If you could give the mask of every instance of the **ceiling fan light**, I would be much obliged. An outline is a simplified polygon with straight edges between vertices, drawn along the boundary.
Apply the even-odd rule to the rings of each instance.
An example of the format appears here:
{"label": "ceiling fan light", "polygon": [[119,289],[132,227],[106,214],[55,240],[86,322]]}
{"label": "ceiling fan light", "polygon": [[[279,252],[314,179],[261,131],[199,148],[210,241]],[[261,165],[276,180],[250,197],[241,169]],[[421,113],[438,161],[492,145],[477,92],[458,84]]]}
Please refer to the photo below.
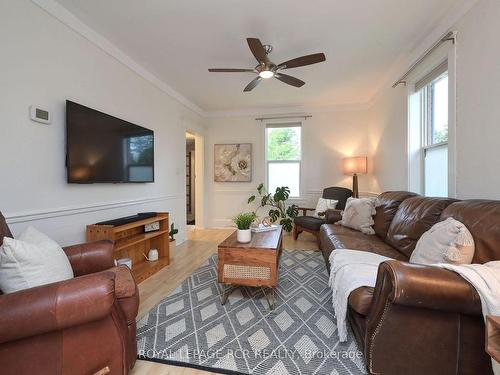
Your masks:
{"label": "ceiling fan light", "polygon": [[274,76],[274,72],[270,70],[263,70],[259,72],[259,76],[264,79],[272,78]]}

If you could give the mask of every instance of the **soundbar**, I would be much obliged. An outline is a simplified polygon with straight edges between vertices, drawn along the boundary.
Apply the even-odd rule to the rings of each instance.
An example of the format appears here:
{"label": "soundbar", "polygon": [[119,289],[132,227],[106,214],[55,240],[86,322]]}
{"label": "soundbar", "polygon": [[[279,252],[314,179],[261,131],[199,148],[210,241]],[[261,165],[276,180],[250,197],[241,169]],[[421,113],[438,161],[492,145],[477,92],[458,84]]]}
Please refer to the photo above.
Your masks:
{"label": "soundbar", "polygon": [[103,225],[118,226],[149,218],[156,216],[158,214],[155,212],[146,212],[142,213],[137,213],[139,214],[129,216],[96,223],[96,225]]}

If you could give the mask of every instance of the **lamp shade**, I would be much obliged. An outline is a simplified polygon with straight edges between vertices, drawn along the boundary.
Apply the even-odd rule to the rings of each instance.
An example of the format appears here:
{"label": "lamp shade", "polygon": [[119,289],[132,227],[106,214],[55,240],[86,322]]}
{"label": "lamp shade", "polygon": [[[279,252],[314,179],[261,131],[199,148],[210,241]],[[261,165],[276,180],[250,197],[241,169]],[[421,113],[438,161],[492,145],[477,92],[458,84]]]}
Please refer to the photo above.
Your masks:
{"label": "lamp shade", "polygon": [[367,157],[363,156],[359,156],[361,157],[348,157],[343,159],[343,170],[344,174],[352,175],[353,174],[362,174],[367,173]]}

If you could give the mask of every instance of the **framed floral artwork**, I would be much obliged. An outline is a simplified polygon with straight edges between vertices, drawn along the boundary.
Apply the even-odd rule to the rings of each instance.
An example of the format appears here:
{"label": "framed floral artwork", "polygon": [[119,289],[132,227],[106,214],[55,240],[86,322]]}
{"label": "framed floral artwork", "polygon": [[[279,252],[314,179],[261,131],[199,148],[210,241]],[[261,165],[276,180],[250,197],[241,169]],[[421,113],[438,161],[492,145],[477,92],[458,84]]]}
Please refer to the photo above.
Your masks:
{"label": "framed floral artwork", "polygon": [[252,178],[252,144],[246,143],[240,144],[214,144],[214,182],[251,182]]}

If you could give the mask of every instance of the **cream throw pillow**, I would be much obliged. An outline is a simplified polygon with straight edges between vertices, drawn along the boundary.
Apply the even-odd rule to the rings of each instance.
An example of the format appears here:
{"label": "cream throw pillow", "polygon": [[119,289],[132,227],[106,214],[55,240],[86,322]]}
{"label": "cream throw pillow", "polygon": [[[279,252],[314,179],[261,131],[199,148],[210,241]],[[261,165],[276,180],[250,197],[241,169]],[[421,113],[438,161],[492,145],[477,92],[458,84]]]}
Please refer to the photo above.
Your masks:
{"label": "cream throw pillow", "polygon": [[325,211],[329,209],[335,209],[336,205],[338,204],[338,200],[329,199],[319,198],[316,208],[314,212],[313,216],[317,218],[325,218]]}
{"label": "cream throw pillow", "polygon": [[66,255],[60,246],[47,236],[32,227],[28,227],[16,240],[8,237],[4,237],[3,244],[0,248],[0,289],[4,293],[11,293],[20,290],[55,282],[73,278],[73,271]]}
{"label": "cream throw pillow", "polygon": [[443,221],[437,223],[424,233],[418,241],[414,250],[410,258],[410,263],[427,264],[445,263],[458,264],[471,264],[475,250],[474,240],[470,232],[464,224],[450,217]]}
{"label": "cream throw pillow", "polygon": [[355,198],[349,197],[342,215],[342,220],[338,222],[340,225],[361,231],[363,233],[371,235],[376,233],[375,232],[372,227],[374,221],[372,216],[376,214],[375,206],[376,200],[371,198]]}

